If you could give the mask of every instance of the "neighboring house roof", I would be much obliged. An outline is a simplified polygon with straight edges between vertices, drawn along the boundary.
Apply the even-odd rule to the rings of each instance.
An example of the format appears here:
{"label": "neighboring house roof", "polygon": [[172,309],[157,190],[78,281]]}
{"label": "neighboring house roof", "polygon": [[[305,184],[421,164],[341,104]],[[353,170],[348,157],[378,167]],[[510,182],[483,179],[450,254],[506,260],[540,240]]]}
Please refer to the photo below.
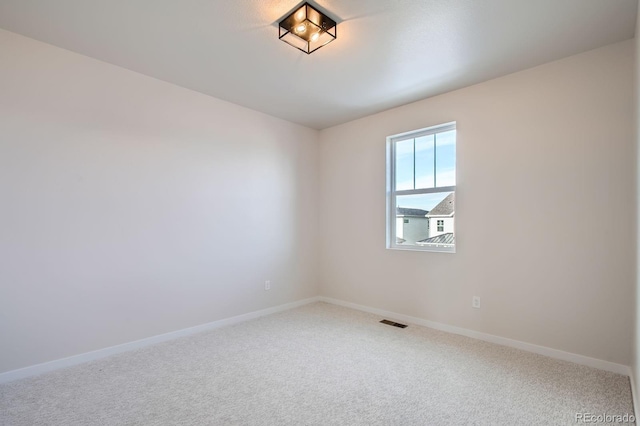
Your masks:
{"label": "neighboring house roof", "polygon": [[401,244],[405,242],[406,242],[406,240],[402,238],[398,237],[396,237],[396,242],[397,244]]}
{"label": "neighboring house roof", "polygon": [[429,217],[440,216],[444,216],[448,217],[453,215],[454,211],[455,193],[451,193],[432,209],[428,214]]}
{"label": "neighboring house roof", "polygon": [[421,217],[425,217],[429,212],[430,211],[419,209],[409,208],[397,207],[396,212],[397,216],[406,216]]}
{"label": "neighboring house roof", "polygon": [[455,242],[454,233],[445,233],[443,234],[418,241],[416,244],[422,245],[431,244],[454,244]]}

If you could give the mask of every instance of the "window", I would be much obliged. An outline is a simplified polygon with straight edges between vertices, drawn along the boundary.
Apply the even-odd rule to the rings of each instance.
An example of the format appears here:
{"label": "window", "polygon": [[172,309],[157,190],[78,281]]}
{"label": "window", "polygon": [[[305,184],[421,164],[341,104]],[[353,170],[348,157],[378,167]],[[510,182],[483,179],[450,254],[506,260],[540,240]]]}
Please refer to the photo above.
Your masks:
{"label": "window", "polygon": [[432,251],[455,252],[455,232],[454,232],[456,173],[456,123],[449,123],[442,125],[393,136],[387,137],[387,248]]}

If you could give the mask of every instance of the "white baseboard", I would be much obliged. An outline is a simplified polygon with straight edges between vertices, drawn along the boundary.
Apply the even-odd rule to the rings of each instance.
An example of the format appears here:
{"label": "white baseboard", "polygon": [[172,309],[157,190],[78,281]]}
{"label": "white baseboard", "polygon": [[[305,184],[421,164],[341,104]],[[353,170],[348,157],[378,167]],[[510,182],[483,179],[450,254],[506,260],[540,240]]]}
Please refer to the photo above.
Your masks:
{"label": "white baseboard", "polygon": [[507,338],[458,327],[444,324],[419,318],[405,315],[335,299],[322,296],[318,300],[325,302],[374,314],[391,319],[423,326],[451,333],[465,336],[492,343],[515,348],[561,360],[568,361],[587,366],[611,372],[632,377],[630,367],[620,364],[550,348]]}
{"label": "white baseboard", "polygon": [[635,372],[633,368],[629,367],[629,376],[631,388],[632,396],[632,400],[634,408],[634,414],[636,418],[637,419],[638,419],[639,409],[640,411],[640,406],[638,402],[638,397],[636,384],[635,379]]}
{"label": "white baseboard", "polygon": [[370,313],[382,316],[391,319],[423,326],[527,351],[623,375],[629,376],[631,385],[634,405],[636,410],[640,409],[640,405],[637,399],[636,385],[632,369],[628,366],[533,344],[502,337],[405,315],[322,296],[318,296],[236,316],[127,343],[35,365],[11,371],[0,373],[0,383],[4,383],[107,357],[112,355],[129,351],[201,332],[235,324],[320,301]]}
{"label": "white baseboard", "polygon": [[149,346],[163,342],[209,330],[239,323],[276,313],[319,301],[319,296],[310,298],[273,307],[236,316],[176,331],[154,336],[131,342],[101,349],[31,366],[6,372],[0,374],[0,384],[20,379],[25,378],[103,358],[113,355]]}

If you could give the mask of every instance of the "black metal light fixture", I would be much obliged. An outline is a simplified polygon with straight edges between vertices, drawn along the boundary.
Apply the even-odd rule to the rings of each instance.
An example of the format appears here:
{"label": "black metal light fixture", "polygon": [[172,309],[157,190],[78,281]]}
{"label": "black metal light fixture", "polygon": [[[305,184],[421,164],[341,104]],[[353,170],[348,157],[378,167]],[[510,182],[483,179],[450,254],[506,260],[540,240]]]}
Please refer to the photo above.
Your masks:
{"label": "black metal light fixture", "polygon": [[308,3],[303,4],[279,23],[279,39],[304,52],[309,54],[336,39],[337,34],[336,29],[336,22],[321,12],[316,9]]}

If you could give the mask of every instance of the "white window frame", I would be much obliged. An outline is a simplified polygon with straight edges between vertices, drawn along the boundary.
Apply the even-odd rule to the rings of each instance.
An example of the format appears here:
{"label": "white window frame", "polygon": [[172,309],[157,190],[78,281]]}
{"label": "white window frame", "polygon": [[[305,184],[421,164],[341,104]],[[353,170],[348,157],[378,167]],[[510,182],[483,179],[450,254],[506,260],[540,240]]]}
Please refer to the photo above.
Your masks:
{"label": "white window frame", "polygon": [[[406,190],[396,190],[395,174],[395,146],[396,142],[449,131],[456,130],[456,122],[450,122],[444,124],[390,136],[386,138],[387,160],[387,179],[386,198],[387,202],[386,239],[386,245],[387,249],[418,251],[438,252],[455,253],[457,243],[453,247],[409,246],[397,244],[396,235],[396,200],[398,196],[436,193],[453,192],[457,191],[455,185],[451,186]],[[456,158],[457,156],[457,135],[456,137]],[[455,213],[454,215],[454,230],[455,228]]]}

